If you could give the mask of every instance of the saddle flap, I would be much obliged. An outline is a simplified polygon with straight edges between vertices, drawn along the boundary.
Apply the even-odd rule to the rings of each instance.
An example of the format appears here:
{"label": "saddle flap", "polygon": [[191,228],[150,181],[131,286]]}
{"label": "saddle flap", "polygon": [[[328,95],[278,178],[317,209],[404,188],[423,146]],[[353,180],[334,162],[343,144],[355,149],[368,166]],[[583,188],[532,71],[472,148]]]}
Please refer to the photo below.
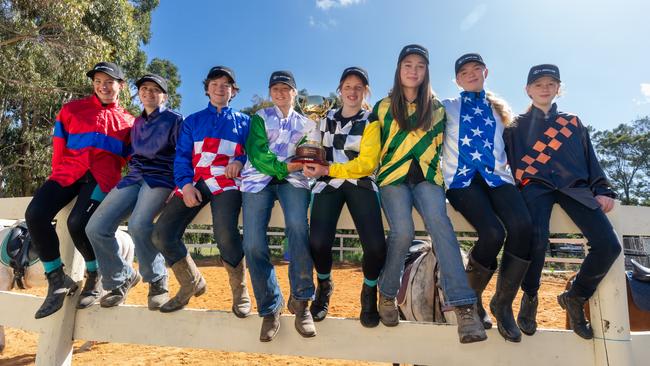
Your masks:
{"label": "saddle flap", "polygon": [[634,276],[632,271],[627,271],[626,274],[628,284],[631,292],[632,298],[636,306],[641,310],[650,312],[650,283],[642,281],[637,280]]}

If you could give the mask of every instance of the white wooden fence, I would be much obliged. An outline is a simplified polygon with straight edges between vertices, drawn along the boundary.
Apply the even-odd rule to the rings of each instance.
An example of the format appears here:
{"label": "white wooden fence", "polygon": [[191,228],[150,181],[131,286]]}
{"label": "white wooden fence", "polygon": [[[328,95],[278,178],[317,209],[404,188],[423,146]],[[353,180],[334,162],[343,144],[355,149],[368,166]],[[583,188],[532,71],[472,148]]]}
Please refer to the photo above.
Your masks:
{"label": "white wooden fence", "polygon": [[[595,338],[589,341],[581,339],[570,331],[541,329],[532,337],[524,337],[520,344],[506,343],[494,328],[488,331],[489,341],[464,345],[458,344],[455,326],[403,322],[396,328],[379,327],[370,329],[363,328],[356,319],[329,318],[317,324],[318,337],[307,339],[300,337],[293,329],[293,316],[282,316],[282,329],[273,343],[258,342],[260,318],[237,319],[230,312],[187,309],[170,314],[149,311],[146,307],[125,305],[107,309],[96,306],[78,312],[74,307],[75,299],[67,299],[61,311],[47,318],[36,320],[32,317],[42,301],[41,297],[0,291],[0,324],[40,333],[36,361],[36,365],[66,365],[72,362],[72,340],[79,339],[138,344],[200,348],[226,351],[251,352],[370,361],[449,365],[463,365],[479,363],[486,365],[609,365],[614,366],[647,365],[650,358],[650,332],[630,332],[623,269],[623,258],[621,254],[590,301]],[[619,206],[609,216],[619,235],[650,235],[650,208]],[[83,261],[73,245],[64,225],[57,225],[63,261],[74,280],[81,280],[83,276]],[[14,219],[23,218],[29,198],[0,199],[0,218]],[[557,233],[578,233],[577,229],[562,210],[555,208],[551,221],[551,231]],[[449,214],[457,231],[473,231],[472,227],[449,206]],[[343,229],[353,229],[353,222],[345,209],[338,226]],[[193,223],[210,224],[210,212],[206,209],[201,212]],[[284,227],[282,214],[277,210],[272,215],[271,226]],[[70,205],[58,215],[59,223],[64,223],[69,210]],[[416,230],[423,230],[423,224],[415,214]]]}

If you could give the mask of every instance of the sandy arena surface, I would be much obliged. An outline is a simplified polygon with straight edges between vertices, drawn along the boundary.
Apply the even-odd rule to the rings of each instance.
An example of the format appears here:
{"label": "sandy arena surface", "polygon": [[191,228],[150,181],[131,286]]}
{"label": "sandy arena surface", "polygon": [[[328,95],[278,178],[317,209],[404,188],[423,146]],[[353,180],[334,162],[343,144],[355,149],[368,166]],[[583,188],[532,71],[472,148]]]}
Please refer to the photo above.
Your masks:
{"label": "sandy arena surface", "polygon": [[[182,348],[145,346],[110,343],[100,343],[88,350],[79,349],[86,342],[79,340],[74,342],[73,364],[78,365],[259,365],[316,365],[322,366],[339,365],[381,365],[377,363],[368,363],[301,357],[272,356],[263,354],[224,352]],[[336,286],[330,306],[331,316],[357,318],[359,309],[358,298],[363,276],[359,266],[343,265],[335,265],[333,276]],[[192,308],[229,310],[231,306],[231,297],[225,270],[216,260],[197,261],[209,285],[209,290],[205,295],[191,300],[188,307]],[[6,348],[0,356],[0,365],[14,366],[34,364],[38,334],[9,328],[6,331]],[[545,276],[543,281],[538,318],[540,328],[564,328],[564,314],[554,298],[564,290],[565,279]],[[146,304],[147,285],[141,283],[129,293],[127,304]],[[286,264],[278,264],[276,267],[280,284],[284,294],[288,299],[289,287]],[[494,291],[496,276],[489,285],[483,296],[484,303],[488,303]],[[35,295],[44,296],[46,289],[40,288],[26,291]],[[177,283],[171,278],[170,285],[173,294],[177,288]],[[252,297],[252,290],[249,283],[249,288]],[[517,311],[519,306],[517,299],[516,304]]]}

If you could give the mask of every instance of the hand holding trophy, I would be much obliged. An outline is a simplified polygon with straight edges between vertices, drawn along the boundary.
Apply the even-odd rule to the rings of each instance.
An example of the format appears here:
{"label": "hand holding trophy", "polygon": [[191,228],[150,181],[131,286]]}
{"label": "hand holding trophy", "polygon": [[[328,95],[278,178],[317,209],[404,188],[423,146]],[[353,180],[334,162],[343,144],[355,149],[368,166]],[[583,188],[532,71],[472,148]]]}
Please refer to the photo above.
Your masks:
{"label": "hand holding trophy", "polygon": [[[316,164],[326,167],[330,164],[327,162],[325,149],[321,146],[319,127],[320,120],[326,116],[327,112],[334,102],[321,96],[310,96],[300,99],[299,103],[303,113],[313,121],[313,125],[307,134],[307,141],[296,148],[296,153],[294,157],[291,161],[294,163],[303,163],[309,166]],[[310,176],[306,171],[305,175]]]}

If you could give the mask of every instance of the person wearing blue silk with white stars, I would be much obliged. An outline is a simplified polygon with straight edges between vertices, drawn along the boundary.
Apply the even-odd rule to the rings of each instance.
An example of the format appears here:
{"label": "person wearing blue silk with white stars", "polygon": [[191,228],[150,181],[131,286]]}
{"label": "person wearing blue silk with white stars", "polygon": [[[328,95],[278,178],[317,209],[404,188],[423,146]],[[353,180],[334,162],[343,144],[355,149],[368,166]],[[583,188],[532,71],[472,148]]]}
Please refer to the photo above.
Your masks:
{"label": "person wearing blue silk with white stars", "polygon": [[504,128],[511,123],[511,113],[506,103],[491,93],[485,91],[484,85],[489,71],[481,56],[475,53],[469,53],[460,57],[455,63],[456,83],[463,90],[458,98],[443,100],[447,121],[443,149],[442,168],[447,190],[446,195],[451,205],[465,217],[478,233],[478,240],[470,252],[466,272],[469,283],[478,297],[477,310],[486,330],[492,327],[492,322],[482,304],[481,296],[497,267],[497,255],[505,244],[498,278],[496,293],[490,303],[490,309],[497,321],[499,333],[508,341],[517,342],[521,341],[521,333],[513,316],[512,304],[529,264],[529,253],[532,234],[531,219],[524,200],[516,187],[507,159],[503,137]]}

